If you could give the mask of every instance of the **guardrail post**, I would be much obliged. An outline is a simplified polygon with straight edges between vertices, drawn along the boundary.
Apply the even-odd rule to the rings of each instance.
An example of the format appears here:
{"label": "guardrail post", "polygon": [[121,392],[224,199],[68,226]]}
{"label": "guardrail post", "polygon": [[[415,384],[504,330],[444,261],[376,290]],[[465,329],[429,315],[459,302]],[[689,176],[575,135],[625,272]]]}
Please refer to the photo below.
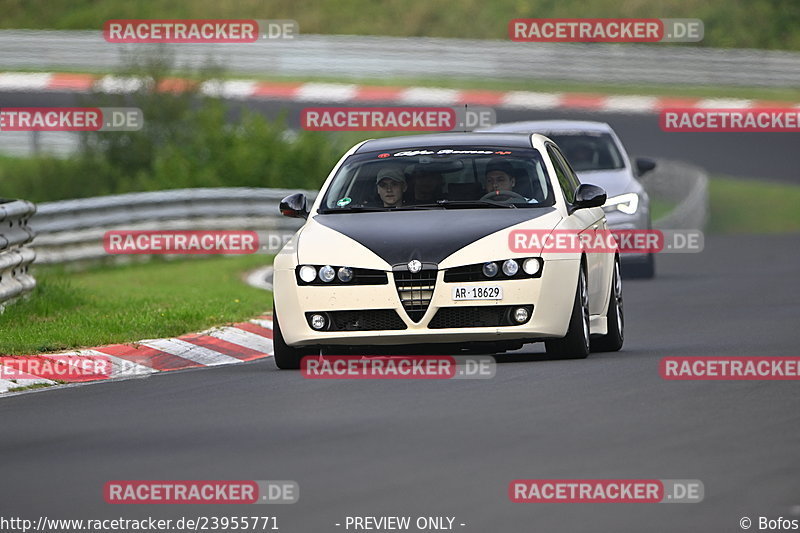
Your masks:
{"label": "guardrail post", "polygon": [[32,291],[36,284],[34,277],[29,273],[29,269],[35,258],[35,252],[29,245],[35,236],[34,232],[28,225],[29,218],[36,212],[36,207],[33,203],[23,200],[12,200],[0,199],[0,312],[12,301]]}

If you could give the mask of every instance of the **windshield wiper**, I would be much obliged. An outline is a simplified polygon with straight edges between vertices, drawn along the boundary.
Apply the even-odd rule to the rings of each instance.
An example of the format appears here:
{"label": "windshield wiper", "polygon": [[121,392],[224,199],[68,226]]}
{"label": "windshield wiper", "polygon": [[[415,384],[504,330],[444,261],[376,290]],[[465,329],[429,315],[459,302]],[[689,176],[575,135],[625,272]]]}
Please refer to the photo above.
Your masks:
{"label": "windshield wiper", "polygon": [[361,212],[380,212],[390,210],[393,208],[389,208],[366,206],[354,206],[352,207],[337,208],[333,208],[321,209],[319,212],[322,214],[342,213]]}

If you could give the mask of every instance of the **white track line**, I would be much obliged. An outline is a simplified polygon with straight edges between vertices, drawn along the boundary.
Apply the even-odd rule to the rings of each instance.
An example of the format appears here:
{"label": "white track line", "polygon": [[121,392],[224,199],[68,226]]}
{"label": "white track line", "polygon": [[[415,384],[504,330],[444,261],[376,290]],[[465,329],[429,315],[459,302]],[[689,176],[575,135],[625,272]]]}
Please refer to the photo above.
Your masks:
{"label": "white track line", "polygon": [[52,73],[0,73],[0,90],[7,90],[20,91],[35,90],[42,91],[48,89],[52,77]]}
{"label": "white track line", "polygon": [[271,320],[263,319],[250,319],[249,322],[265,328],[268,329],[272,330],[273,328],[273,323]]}
{"label": "white track line", "polygon": [[214,81],[208,81],[203,83],[200,88],[201,93],[212,97],[235,98],[247,98],[253,95],[257,86],[257,82],[249,80],[229,80],[224,82]]}
{"label": "white track line", "polygon": [[561,104],[562,94],[542,93],[523,91],[512,91],[506,93],[503,97],[500,104],[501,107],[510,107],[530,109],[551,109],[559,107]]}
{"label": "white track line", "polygon": [[337,102],[345,102],[353,100],[356,96],[358,91],[358,86],[349,84],[306,83],[299,88],[295,95],[295,100],[304,101]]}
{"label": "white track line", "polygon": [[168,339],[158,339],[141,341],[141,344],[174,355],[184,358],[205,366],[215,366],[219,365],[241,363],[240,359],[220,353],[205,347],[200,346],[175,338]]}
{"label": "white track line", "polygon": [[226,327],[215,330],[204,332],[204,334],[218,338],[225,341],[258,351],[271,354],[273,353],[273,343],[270,339],[233,327]]}
{"label": "white track line", "polygon": [[143,84],[142,80],[138,78],[113,76],[109,75],[102,78],[96,83],[96,89],[101,92],[115,94],[121,94],[132,93],[142,88]]}
{"label": "white track line", "polygon": [[461,91],[454,89],[435,88],[413,87],[401,92],[398,98],[399,101],[406,104],[432,104],[453,105],[460,100]]}
{"label": "white track line", "polygon": [[752,107],[752,100],[738,99],[704,99],[697,102],[695,108],[714,108],[719,109],[748,108]]}
{"label": "white track line", "polygon": [[657,108],[658,98],[645,96],[609,96],[605,101],[603,108],[604,111],[622,112],[631,112],[640,113],[651,112]]}

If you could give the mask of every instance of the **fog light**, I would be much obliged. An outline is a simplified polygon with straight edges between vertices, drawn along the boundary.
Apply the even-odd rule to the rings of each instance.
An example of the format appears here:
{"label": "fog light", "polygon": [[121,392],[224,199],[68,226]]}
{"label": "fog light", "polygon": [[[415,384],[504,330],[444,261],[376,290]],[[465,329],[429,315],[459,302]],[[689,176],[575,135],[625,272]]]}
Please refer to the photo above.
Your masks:
{"label": "fog light", "polygon": [[529,312],[525,307],[520,307],[515,309],[513,313],[513,317],[516,322],[520,324],[524,323],[528,320],[529,316]]}
{"label": "fog light", "polygon": [[321,268],[319,272],[319,278],[324,282],[331,282],[334,278],[336,274],[334,269],[330,265],[326,265]]}
{"label": "fog light", "polygon": [[340,267],[337,274],[339,280],[346,283],[353,279],[353,270],[348,267]]}
{"label": "fog light", "polygon": [[509,277],[513,276],[517,273],[519,269],[519,265],[515,260],[509,259],[504,262],[502,269],[505,275]]}
{"label": "fog light", "polygon": [[540,264],[539,259],[531,258],[524,261],[523,268],[524,272],[529,275],[534,275],[538,273],[540,268]]}
{"label": "fog light", "polygon": [[302,281],[307,283],[311,283],[316,277],[317,273],[314,267],[309,265],[305,265],[300,268],[299,275]]}
{"label": "fog light", "polygon": [[311,325],[313,329],[317,330],[321,330],[325,328],[326,324],[326,319],[323,315],[317,314],[311,315]]}
{"label": "fog light", "polygon": [[489,262],[484,264],[482,270],[484,275],[489,278],[493,277],[497,274],[498,270],[497,264],[493,262]]}

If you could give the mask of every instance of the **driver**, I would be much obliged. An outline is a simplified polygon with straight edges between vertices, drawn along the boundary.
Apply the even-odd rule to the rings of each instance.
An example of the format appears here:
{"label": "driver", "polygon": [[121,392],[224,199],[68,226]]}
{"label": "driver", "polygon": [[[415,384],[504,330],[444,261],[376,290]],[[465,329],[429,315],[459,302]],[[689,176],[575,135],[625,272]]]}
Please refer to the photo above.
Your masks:
{"label": "driver", "polygon": [[487,193],[493,193],[498,194],[509,191],[513,193],[513,188],[516,182],[513,176],[514,172],[513,166],[506,161],[500,160],[492,160],[487,164],[485,176],[486,188]]}
{"label": "driver", "polygon": [[595,160],[595,151],[592,145],[586,142],[575,142],[566,152],[568,161],[574,168],[584,170],[591,169],[596,167]]}

